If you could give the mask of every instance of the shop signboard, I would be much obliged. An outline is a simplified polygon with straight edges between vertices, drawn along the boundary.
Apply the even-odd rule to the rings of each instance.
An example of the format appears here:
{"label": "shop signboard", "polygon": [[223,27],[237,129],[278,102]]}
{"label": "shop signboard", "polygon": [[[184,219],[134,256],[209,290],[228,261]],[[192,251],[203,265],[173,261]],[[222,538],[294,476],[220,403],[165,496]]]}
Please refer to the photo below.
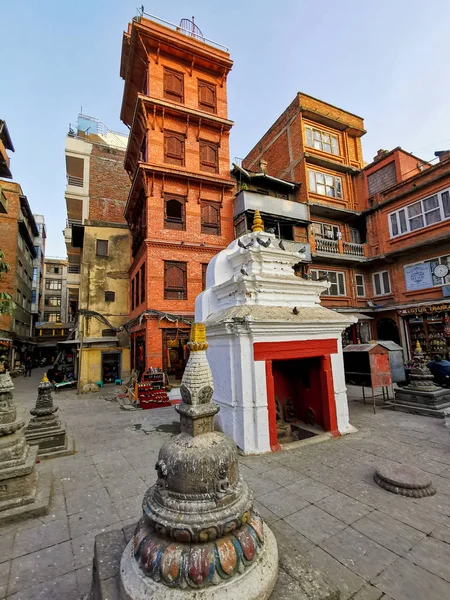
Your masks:
{"label": "shop signboard", "polygon": [[420,315],[426,313],[431,314],[450,310],[450,304],[434,304],[432,305],[420,305],[407,308],[403,309],[398,309],[398,314],[403,316],[412,315]]}
{"label": "shop signboard", "polygon": [[429,262],[406,266],[404,268],[405,282],[407,291],[418,290],[433,287],[433,281],[431,267],[430,263]]}

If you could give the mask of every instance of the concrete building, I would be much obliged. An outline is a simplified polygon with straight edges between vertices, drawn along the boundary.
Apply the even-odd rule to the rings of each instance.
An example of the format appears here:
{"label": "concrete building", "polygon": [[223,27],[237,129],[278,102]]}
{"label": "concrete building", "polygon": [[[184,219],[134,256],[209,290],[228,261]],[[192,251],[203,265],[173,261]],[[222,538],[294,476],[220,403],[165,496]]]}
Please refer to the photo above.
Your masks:
{"label": "concrete building", "polygon": [[34,239],[34,245],[36,256],[33,260],[32,293],[31,309],[33,316],[34,325],[38,322],[43,321],[44,317],[43,312],[44,305],[43,301],[44,287],[44,264],[46,237],[46,229],[44,216],[35,214],[34,217],[38,230],[38,234]]}
{"label": "concrete building", "polygon": [[380,339],[391,339],[402,345],[409,359],[418,340],[427,359],[438,353],[448,358],[450,352],[450,152],[436,152],[439,163],[432,165],[398,147],[391,151],[379,151],[373,162],[366,166],[363,172],[366,198],[368,206],[364,213],[367,223],[368,254],[370,261],[370,273],[367,279],[368,296],[372,299],[373,335]]}
{"label": "concrete building", "polygon": [[64,233],[68,256],[67,288],[68,292],[68,319],[77,325],[76,343],[80,349],[76,368],[81,386],[87,383],[106,382],[124,377],[129,373],[129,338],[118,331],[129,318],[128,270],[130,263],[130,233],[123,215],[130,186],[130,181],[123,167],[127,136],[111,131],[98,120],[84,115],[79,115],[76,128],[70,130],[66,138],[66,165],[67,183],[65,196],[67,208],[67,225]]}
{"label": "concrete building", "polygon": [[196,295],[204,288],[206,268],[211,258],[233,239],[233,198],[234,182],[230,175],[229,150],[229,134],[233,123],[228,119],[226,79],[232,65],[227,48],[205,38],[193,24],[185,20],[178,26],[142,15],[132,21],[124,35],[120,73],[124,81],[124,91],[120,118],[131,129],[124,166],[133,182],[124,213],[132,235],[132,263],[130,267],[131,337],[132,365],[141,372],[150,367],[161,367],[176,379],[180,379],[187,359],[187,344]]}
{"label": "concrete building", "polygon": [[67,259],[47,257],[44,260],[44,274],[43,297],[43,317],[42,321],[46,323],[66,323],[68,319],[67,314]]}
{"label": "concrete building", "polygon": [[[325,307],[356,314],[359,323],[348,328],[344,334],[344,343],[370,339],[370,316],[366,314],[368,296],[366,227],[363,212],[367,205],[367,200],[363,192],[361,171],[364,165],[362,154],[361,137],[365,134],[363,118],[302,93],[298,93],[295,99],[258,142],[242,162],[243,168],[249,171],[264,172],[271,176],[296,183],[295,202],[303,205],[308,214],[307,240],[311,244],[312,262],[310,272],[312,279],[318,279],[327,271],[332,286],[322,294],[321,299]],[[299,228],[294,228],[291,234],[284,232],[294,240]],[[270,222],[270,213],[263,211],[263,219]],[[235,203],[235,216],[240,204]],[[287,215],[291,213],[283,208],[282,213]],[[265,193],[257,188],[254,193]]]}

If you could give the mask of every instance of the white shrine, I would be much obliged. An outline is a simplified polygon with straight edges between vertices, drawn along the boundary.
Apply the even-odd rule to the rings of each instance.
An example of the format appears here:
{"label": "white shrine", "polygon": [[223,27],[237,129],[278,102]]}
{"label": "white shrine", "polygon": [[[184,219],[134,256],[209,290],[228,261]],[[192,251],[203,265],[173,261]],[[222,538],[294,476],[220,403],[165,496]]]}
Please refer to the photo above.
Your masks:
{"label": "white shrine", "polygon": [[196,298],[195,320],[207,324],[208,356],[215,383],[214,401],[222,407],[217,417],[219,428],[231,437],[244,454],[257,454],[279,450],[287,427],[295,440],[318,432],[329,432],[334,436],[346,434],[354,430],[349,421],[341,338],[342,331],[354,322],[354,318],[323,307],[320,303],[320,294],[331,285],[328,281],[312,281],[304,271],[306,254],[294,250],[263,229],[263,223],[257,210],[252,232],[236,240],[212,259],[207,270],[205,291]]}

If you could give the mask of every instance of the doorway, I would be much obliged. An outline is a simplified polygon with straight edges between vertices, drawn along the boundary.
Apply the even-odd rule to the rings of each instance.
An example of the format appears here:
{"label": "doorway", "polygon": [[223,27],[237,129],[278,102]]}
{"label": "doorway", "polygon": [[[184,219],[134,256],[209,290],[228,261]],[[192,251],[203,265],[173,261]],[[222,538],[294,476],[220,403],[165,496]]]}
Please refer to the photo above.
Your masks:
{"label": "doorway", "polygon": [[380,319],[377,324],[377,328],[378,340],[392,341],[401,346],[399,331],[397,324],[392,318],[385,317]]}
{"label": "doorway", "polygon": [[120,379],[121,365],[120,366],[121,358],[121,352],[102,352],[102,381],[104,384],[113,383],[118,379]]}
{"label": "doorway", "polygon": [[293,360],[273,360],[272,367],[277,418],[277,443],[286,443],[315,436],[324,432],[325,428],[321,378],[321,357],[316,357]]}
{"label": "doorway", "polygon": [[167,374],[171,384],[180,384],[187,361],[189,357],[189,349],[187,344],[189,340],[190,329],[163,329],[163,360],[164,370]]}

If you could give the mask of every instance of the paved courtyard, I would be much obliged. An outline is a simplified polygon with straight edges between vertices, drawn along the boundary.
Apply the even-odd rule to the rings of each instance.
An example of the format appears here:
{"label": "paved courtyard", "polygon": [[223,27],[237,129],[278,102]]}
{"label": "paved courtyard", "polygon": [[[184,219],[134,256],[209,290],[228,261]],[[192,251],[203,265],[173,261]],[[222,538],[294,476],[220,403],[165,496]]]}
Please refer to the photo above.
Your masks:
{"label": "paved courtyard", "polygon": [[[381,410],[373,416],[371,406],[351,401],[351,423],[360,430],[356,434],[262,457],[242,457],[241,471],[254,491],[257,507],[270,525],[286,534],[341,590],[341,599],[370,600],[440,600],[450,598],[450,433],[439,420]],[[128,412],[120,410],[117,403],[106,400],[115,390],[104,388],[100,393],[77,397],[75,391],[61,392],[54,396],[70,433],[76,440],[77,452],[74,456],[43,462],[38,467],[39,471],[50,470],[54,473],[54,488],[51,509],[47,516],[0,528],[0,599],[17,600],[78,600],[89,591],[94,539],[98,533],[136,522],[140,515],[143,492],[155,481],[154,465],[160,445],[178,429],[178,415],[172,408]],[[438,493],[432,498],[410,499],[394,495],[376,486],[372,480],[374,467],[392,462],[412,464],[431,474]],[[31,379],[14,379],[16,404],[26,417],[36,398],[37,386],[43,370],[35,370]]]}

